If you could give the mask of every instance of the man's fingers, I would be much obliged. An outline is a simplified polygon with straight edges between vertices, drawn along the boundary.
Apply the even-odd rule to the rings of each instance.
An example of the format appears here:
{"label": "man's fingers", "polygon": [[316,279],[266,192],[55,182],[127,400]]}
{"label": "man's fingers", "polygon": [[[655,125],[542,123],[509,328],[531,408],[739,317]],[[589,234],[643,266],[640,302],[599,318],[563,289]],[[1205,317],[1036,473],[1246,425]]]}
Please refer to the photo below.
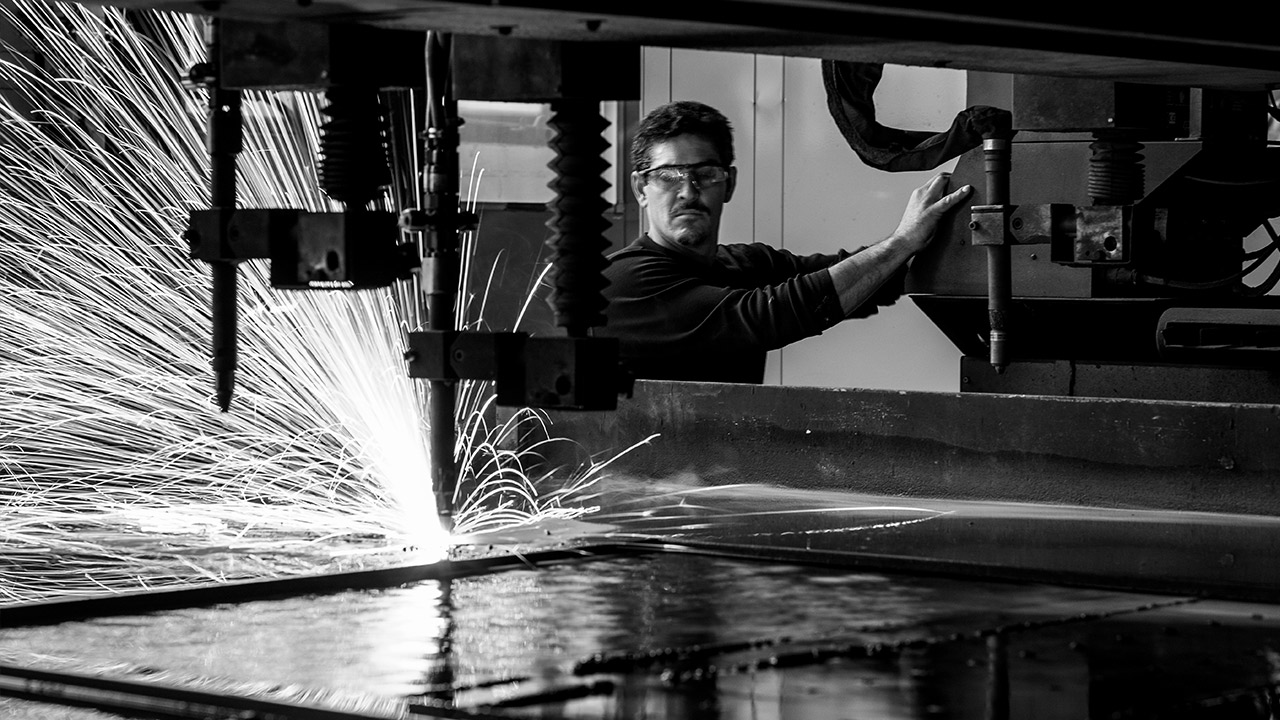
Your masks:
{"label": "man's fingers", "polygon": [[947,194],[951,174],[943,172],[936,175],[913,192],[899,227],[900,233],[922,247],[934,233],[942,216],[969,196],[973,190],[972,186],[965,185]]}
{"label": "man's fingers", "polygon": [[945,212],[958,204],[972,192],[972,186],[966,185],[942,197],[933,204],[933,207],[940,212]]}
{"label": "man's fingers", "polygon": [[918,188],[916,192],[926,204],[932,204],[941,201],[948,201],[951,199],[946,196],[946,191],[952,174],[945,172],[937,174],[924,184]]}
{"label": "man's fingers", "polygon": [[939,173],[932,177],[922,188],[928,193],[940,195],[945,192],[945,188],[949,182],[951,177],[949,173]]}

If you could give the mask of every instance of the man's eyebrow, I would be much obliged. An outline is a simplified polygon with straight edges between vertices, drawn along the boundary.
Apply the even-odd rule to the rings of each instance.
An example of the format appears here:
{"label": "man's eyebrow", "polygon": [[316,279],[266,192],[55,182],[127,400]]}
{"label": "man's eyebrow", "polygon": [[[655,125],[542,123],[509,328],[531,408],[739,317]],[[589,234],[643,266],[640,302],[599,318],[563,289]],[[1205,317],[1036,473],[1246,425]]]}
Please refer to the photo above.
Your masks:
{"label": "man's eyebrow", "polygon": [[724,164],[715,160],[709,160],[697,163],[687,164],[670,164],[646,168],[643,172],[648,172],[663,169],[667,169],[676,168],[680,169],[691,168],[712,167],[727,168]]}

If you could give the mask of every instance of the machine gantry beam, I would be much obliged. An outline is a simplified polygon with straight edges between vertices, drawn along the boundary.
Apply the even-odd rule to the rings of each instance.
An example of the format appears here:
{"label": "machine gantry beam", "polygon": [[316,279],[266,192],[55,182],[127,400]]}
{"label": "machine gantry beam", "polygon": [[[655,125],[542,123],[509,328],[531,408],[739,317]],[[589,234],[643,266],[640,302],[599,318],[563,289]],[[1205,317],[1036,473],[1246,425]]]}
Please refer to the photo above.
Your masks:
{"label": "machine gantry beam", "polygon": [[701,0],[697,2],[598,3],[579,0],[317,0],[303,4],[294,0],[120,0],[112,5],[256,19],[356,22],[394,28],[563,40],[635,42],[641,44],[1015,73],[1100,78],[1121,81],[1247,89],[1280,86],[1280,45],[1275,44],[1274,25],[1257,6],[1215,7],[1213,12],[1116,12],[1115,5],[1093,2],[1062,4],[1028,3],[944,7],[935,3],[856,3],[843,0]]}

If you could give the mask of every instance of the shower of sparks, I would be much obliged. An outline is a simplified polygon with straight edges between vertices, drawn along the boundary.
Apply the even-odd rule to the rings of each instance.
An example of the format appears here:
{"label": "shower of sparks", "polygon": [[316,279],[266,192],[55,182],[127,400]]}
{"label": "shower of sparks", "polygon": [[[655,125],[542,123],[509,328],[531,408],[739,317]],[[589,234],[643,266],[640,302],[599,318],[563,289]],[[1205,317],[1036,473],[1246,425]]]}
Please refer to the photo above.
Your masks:
{"label": "shower of sparks", "polygon": [[[188,258],[182,235],[189,211],[208,206],[208,161],[204,145],[205,91],[182,87],[177,78],[205,55],[202,19],[174,14],[141,13],[32,0],[4,4],[5,19],[22,33],[17,47],[0,65],[0,239],[0,604],[87,593],[348,567],[414,548],[435,560],[447,549],[428,482],[424,389],[407,378],[401,353],[406,332],[421,326],[417,290],[405,283],[391,289],[351,293],[273,291],[260,264],[240,264],[240,361],[233,412],[219,413],[212,397],[208,268]],[[522,472],[519,456],[502,448],[517,423],[539,422],[539,414],[524,410],[506,425],[491,429],[480,416],[492,398],[481,384],[460,391],[462,479],[457,520],[460,532],[585,512],[566,505],[565,496],[593,481],[593,472],[546,496]],[[322,99],[311,93],[245,94],[245,148],[239,157],[239,206],[337,210],[317,189],[315,152]]]}

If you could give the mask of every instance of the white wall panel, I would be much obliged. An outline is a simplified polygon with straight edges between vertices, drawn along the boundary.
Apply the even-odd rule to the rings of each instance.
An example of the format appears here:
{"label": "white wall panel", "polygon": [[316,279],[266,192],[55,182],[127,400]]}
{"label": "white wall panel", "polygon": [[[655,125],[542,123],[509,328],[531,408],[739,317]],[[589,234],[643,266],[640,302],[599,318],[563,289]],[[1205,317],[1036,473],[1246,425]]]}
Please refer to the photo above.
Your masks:
{"label": "white wall panel", "polygon": [[738,184],[736,192],[721,221],[721,242],[754,242],[754,218],[755,178],[756,171],[754,105],[755,67],[754,57],[748,54],[686,50],[673,50],[672,55],[672,101],[697,100],[717,108],[728,118],[734,129],[735,164],[738,169]]}
{"label": "white wall panel", "polygon": [[671,61],[672,51],[668,48],[658,48],[646,47],[642,49],[641,108],[642,115],[671,100]]}
{"label": "white wall panel", "polygon": [[755,56],[754,114],[754,187],[753,200],[755,240],[782,247],[786,244],[783,235],[783,175],[785,115],[784,101],[785,79],[783,58],[774,56]]}
{"label": "white wall panel", "polygon": [[[784,59],[779,56],[755,56],[754,118],[755,128],[755,162],[753,207],[754,211],[754,240],[780,247],[786,246],[783,233],[783,175],[785,116],[784,96],[785,92],[785,78]],[[765,383],[779,385],[782,381],[782,350],[768,353],[765,372]]]}
{"label": "white wall panel", "polygon": [[[782,167],[786,247],[796,253],[828,252],[841,247],[852,249],[879,241],[895,229],[910,192],[934,173],[888,173],[865,166],[848,146],[828,113],[819,60],[789,58],[786,62],[785,162]],[[783,384],[950,391],[958,389],[958,351],[906,297],[870,319],[846,322],[818,336],[782,350]],[[964,74],[955,71],[889,67],[876,95],[878,119],[885,124],[923,130],[944,129],[963,106]]]}
{"label": "white wall panel", "polygon": [[966,72],[954,70],[886,65],[875,95],[877,120],[885,126],[937,132],[948,129],[959,111],[966,106]]}

